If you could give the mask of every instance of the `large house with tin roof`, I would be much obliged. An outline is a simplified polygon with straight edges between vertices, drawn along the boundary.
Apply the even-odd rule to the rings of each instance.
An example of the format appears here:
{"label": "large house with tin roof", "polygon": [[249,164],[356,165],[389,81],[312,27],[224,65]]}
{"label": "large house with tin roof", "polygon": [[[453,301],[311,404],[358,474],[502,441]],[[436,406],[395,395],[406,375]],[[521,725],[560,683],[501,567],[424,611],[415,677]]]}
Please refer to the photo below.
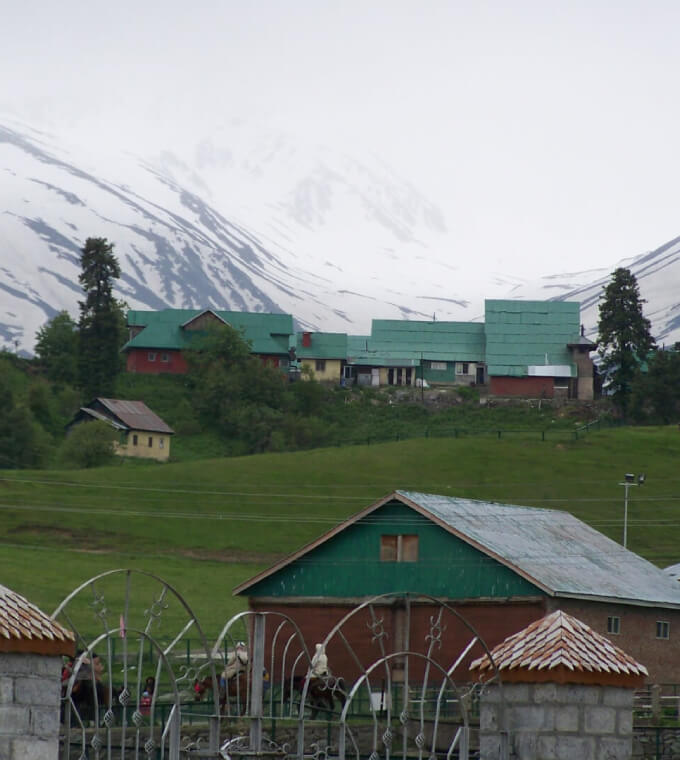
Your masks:
{"label": "large house with tin roof", "polygon": [[[428,599],[443,600],[469,620],[490,648],[535,620],[558,609],[575,616],[647,665],[652,682],[680,681],[680,666],[673,654],[680,636],[680,585],[658,568],[566,512],[398,490],[366,508],[276,564],[235,588],[234,594],[247,597],[251,609],[281,611],[294,618],[311,644],[356,605],[375,595],[421,594],[424,601],[409,612],[426,627],[433,608]],[[387,635],[397,636],[398,606],[392,598],[383,617]],[[340,673],[353,667],[350,662],[335,664]],[[466,641],[457,642],[462,651]]]}
{"label": "large house with tin roof", "polygon": [[173,374],[185,374],[188,368],[182,352],[195,345],[199,336],[213,325],[228,325],[239,331],[250,344],[252,353],[268,364],[287,368],[293,332],[293,320],[291,315],[270,313],[228,311],[207,309],[165,309],[160,311],[148,311],[130,310],[127,315],[129,338],[121,350],[126,354],[126,371],[150,374],[168,373]]}

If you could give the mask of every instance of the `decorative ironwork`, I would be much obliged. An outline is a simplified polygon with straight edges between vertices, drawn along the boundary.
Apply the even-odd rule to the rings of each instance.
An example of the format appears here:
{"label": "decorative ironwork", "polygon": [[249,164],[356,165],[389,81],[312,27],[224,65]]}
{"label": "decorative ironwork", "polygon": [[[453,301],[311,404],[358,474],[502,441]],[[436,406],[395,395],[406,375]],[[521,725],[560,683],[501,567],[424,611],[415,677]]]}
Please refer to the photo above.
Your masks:
{"label": "decorative ironwork", "polygon": [[128,706],[130,702],[131,694],[127,687],[124,687],[118,696],[118,702],[123,706]]}
{"label": "decorative ironwork", "polygon": [[[64,689],[63,760],[78,753],[88,758],[87,742],[101,760],[124,754],[132,760],[159,755],[173,759],[199,757],[239,759],[260,756],[290,760],[359,760],[405,760],[409,757],[469,760],[469,717],[483,688],[457,685],[453,677],[477,647],[489,651],[460,613],[435,599],[407,594],[379,596],[350,610],[320,642],[306,642],[294,620],[279,612],[245,611],[228,620],[212,647],[208,647],[199,625],[185,601],[170,585],[152,575],[128,570],[104,573],[75,590],[53,614],[75,631],[83,650]],[[91,595],[84,607],[105,625],[103,631],[92,639],[77,610],[84,591]],[[106,621],[118,619],[119,610],[108,609],[105,599],[120,599],[120,593],[108,590],[107,584],[121,580],[125,583],[119,624],[109,628]],[[447,634],[460,641],[458,626],[469,632],[470,643],[452,656]],[[92,709],[78,699],[78,684],[89,684],[94,690]],[[101,693],[95,671],[95,651],[105,668]],[[203,642],[199,652],[190,651],[184,640],[190,636]],[[264,734],[271,725],[282,735],[279,744]],[[357,641],[356,615],[362,615],[363,641]],[[132,602],[141,585],[146,603]],[[220,743],[220,732],[234,737]]]}

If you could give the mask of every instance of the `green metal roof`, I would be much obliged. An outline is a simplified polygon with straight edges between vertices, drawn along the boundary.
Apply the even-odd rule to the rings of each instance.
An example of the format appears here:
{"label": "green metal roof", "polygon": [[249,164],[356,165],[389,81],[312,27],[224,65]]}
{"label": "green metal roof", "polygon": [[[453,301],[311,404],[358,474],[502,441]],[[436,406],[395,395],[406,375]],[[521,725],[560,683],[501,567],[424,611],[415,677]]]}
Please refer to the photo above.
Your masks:
{"label": "green metal roof", "polygon": [[431,322],[396,320],[372,320],[371,336],[348,336],[348,361],[355,364],[371,364],[375,366],[418,366],[422,360],[441,361],[484,361],[485,343],[484,324],[469,322]]}
{"label": "green metal roof", "polygon": [[284,354],[288,352],[289,338],[293,333],[293,320],[291,315],[280,314],[199,309],[168,309],[160,311],[149,311],[129,310],[126,321],[130,327],[145,327],[142,331],[123,346],[124,351],[133,348],[154,349],[183,349],[189,347],[201,332],[183,330],[181,326],[207,311],[211,311],[235,329],[243,332],[245,339],[251,341],[253,353],[262,354]]}
{"label": "green metal roof", "polygon": [[485,300],[486,362],[489,376],[527,376],[529,365],[567,365],[572,377],[576,377],[577,371],[567,344],[578,341],[580,334],[580,306],[579,302],[501,300]]}
{"label": "green metal roof", "polygon": [[348,337],[346,333],[334,333],[310,332],[311,345],[307,347],[303,345],[303,335],[306,333],[296,333],[295,340],[296,355],[298,359],[345,359],[348,352]]}

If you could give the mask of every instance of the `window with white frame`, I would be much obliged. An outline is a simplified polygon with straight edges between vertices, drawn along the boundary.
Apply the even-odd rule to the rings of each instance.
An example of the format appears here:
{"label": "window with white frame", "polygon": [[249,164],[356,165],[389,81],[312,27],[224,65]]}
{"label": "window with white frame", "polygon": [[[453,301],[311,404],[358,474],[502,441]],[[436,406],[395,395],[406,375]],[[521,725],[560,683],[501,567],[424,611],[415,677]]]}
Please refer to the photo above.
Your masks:
{"label": "window with white frame", "polygon": [[156,352],[148,352],[148,361],[151,362],[155,362],[156,360]]}
{"label": "window with white frame", "polygon": [[670,622],[666,621],[656,621],[656,639],[669,639]]}
{"label": "window with white frame", "polygon": [[469,362],[456,362],[456,374],[461,375],[465,375],[469,374]]}
{"label": "window with white frame", "polygon": [[161,362],[165,362],[165,363],[169,362],[169,354],[167,353],[162,353],[161,356]]}
{"label": "window with white frame", "polygon": [[164,449],[164,439],[165,438],[161,437],[159,439],[159,449]]}
{"label": "window with white frame", "polygon": [[430,361],[430,369],[436,371],[446,371],[447,367],[447,362],[435,361]]}
{"label": "window with white frame", "polygon": [[609,616],[607,619],[607,633],[616,635],[620,634],[620,617],[616,616]]}

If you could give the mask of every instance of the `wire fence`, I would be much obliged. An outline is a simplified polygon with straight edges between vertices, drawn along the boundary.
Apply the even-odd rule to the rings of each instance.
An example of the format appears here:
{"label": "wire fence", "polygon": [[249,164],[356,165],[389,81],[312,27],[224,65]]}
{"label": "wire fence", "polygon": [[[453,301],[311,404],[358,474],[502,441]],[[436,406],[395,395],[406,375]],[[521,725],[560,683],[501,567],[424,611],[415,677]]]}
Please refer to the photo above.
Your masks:
{"label": "wire fence", "polygon": [[395,432],[383,433],[377,432],[366,435],[343,437],[337,441],[336,446],[357,445],[368,445],[421,438],[450,438],[483,437],[500,440],[510,438],[516,439],[520,438],[545,441],[577,441],[583,438],[591,432],[613,427],[621,427],[622,421],[601,418],[574,428],[564,428],[556,427],[537,429],[515,428],[471,428],[460,426],[435,426],[418,429],[414,428],[405,428]]}

